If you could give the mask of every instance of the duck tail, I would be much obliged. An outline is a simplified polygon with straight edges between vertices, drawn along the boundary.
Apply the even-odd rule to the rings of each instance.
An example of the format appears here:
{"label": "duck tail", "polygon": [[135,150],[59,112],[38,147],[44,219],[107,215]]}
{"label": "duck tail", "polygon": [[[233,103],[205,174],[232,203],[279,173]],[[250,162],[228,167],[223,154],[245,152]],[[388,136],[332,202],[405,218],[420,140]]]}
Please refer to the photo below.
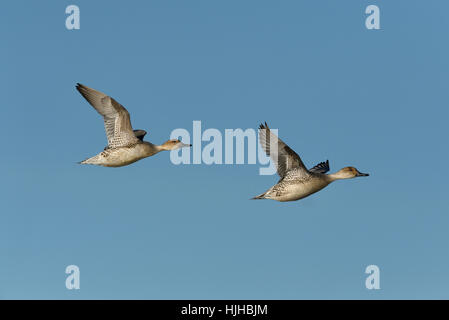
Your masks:
{"label": "duck tail", "polygon": [[89,164],[89,159],[88,159],[81,161],[77,162],[77,164]]}
{"label": "duck tail", "polygon": [[266,192],[263,193],[252,198],[250,200],[264,199],[265,197]]}
{"label": "duck tail", "polygon": [[78,164],[99,164],[98,162],[98,158],[99,158],[97,154],[96,156],[94,156],[90,158],[88,158],[82,161],[78,162]]}

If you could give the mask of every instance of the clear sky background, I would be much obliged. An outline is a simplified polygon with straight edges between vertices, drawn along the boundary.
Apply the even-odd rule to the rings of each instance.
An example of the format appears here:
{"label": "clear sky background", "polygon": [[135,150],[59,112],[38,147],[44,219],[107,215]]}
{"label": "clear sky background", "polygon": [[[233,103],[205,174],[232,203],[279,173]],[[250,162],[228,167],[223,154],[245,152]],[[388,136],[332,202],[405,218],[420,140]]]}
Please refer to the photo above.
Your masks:
{"label": "clear sky background", "polygon": [[[448,162],[449,1],[372,0],[368,1],[274,1],[248,0],[134,1],[126,2],[76,0],[72,1],[3,1],[0,6],[1,67],[0,188],[0,299],[332,299],[449,298],[449,262]],[[82,166],[75,163],[101,151],[106,143],[102,119],[74,88],[77,81],[113,96],[131,112],[133,127],[148,130],[147,140],[162,144],[176,127],[192,130],[192,120],[202,120],[203,129],[254,128],[266,120],[301,157],[308,167],[329,158],[332,172],[350,164],[371,175],[367,178],[339,181],[320,192],[298,202],[248,201],[277,182],[278,176],[259,176],[259,165],[172,165],[166,152],[122,168]],[[81,9],[81,29],[69,31],[65,26],[65,8],[74,3]],[[372,3],[381,9],[381,30],[365,29],[365,8]],[[371,264],[380,266],[380,291],[365,289],[365,267]],[[74,263],[81,271],[81,290],[67,290],[65,268]]]}

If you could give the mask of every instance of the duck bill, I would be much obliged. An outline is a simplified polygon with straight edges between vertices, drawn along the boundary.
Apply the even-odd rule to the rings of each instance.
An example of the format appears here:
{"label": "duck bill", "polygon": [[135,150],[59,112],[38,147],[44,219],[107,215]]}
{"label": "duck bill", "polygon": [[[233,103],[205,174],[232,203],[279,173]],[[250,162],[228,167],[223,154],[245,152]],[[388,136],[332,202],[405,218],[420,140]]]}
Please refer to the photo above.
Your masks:
{"label": "duck bill", "polygon": [[369,176],[369,174],[367,173],[360,173],[360,172],[355,176],[360,177],[365,176]]}

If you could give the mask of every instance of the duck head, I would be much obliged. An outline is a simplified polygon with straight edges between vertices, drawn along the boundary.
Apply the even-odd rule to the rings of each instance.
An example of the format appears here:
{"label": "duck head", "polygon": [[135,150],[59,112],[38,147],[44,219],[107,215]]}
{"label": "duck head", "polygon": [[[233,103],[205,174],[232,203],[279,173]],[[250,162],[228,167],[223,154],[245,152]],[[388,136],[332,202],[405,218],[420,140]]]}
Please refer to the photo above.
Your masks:
{"label": "duck head", "polygon": [[163,144],[161,146],[163,150],[168,150],[168,151],[172,150],[176,150],[185,147],[190,147],[193,145],[189,144],[185,144],[179,140],[177,139],[172,139],[167,141]]}
{"label": "duck head", "polygon": [[356,168],[352,167],[345,167],[335,173],[330,175],[334,180],[341,179],[349,179],[357,177],[369,176],[369,174],[367,173],[363,173],[359,172]]}

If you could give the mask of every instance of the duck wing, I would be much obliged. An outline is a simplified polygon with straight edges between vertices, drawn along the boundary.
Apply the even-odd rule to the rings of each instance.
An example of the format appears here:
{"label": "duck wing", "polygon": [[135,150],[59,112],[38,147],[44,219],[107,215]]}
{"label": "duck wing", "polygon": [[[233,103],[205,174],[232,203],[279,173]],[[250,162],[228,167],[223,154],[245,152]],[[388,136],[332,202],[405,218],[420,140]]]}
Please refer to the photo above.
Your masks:
{"label": "duck wing", "polygon": [[127,110],[120,104],[112,98],[103,93],[78,83],[76,88],[85,99],[94,107],[97,112],[103,116],[105,129],[108,141],[108,148],[113,148],[125,146],[135,143],[139,141],[138,137],[134,134],[130,120],[130,116]]}
{"label": "duck wing", "polygon": [[327,159],[326,162],[321,162],[313,167],[314,168],[309,169],[310,172],[321,173],[323,174],[329,171],[330,169],[329,162]]}
{"label": "duck wing", "polygon": [[[293,169],[297,169],[298,173],[306,175],[308,171],[298,154],[294,151],[273,133],[271,131],[268,126],[266,122],[259,126],[259,141],[262,147],[265,152],[272,160],[276,166],[278,175],[283,179],[288,171]],[[277,144],[277,148],[271,147],[270,143]]]}
{"label": "duck wing", "polygon": [[148,133],[144,130],[140,129],[136,130],[133,130],[134,134],[139,140],[143,141],[144,136]]}

